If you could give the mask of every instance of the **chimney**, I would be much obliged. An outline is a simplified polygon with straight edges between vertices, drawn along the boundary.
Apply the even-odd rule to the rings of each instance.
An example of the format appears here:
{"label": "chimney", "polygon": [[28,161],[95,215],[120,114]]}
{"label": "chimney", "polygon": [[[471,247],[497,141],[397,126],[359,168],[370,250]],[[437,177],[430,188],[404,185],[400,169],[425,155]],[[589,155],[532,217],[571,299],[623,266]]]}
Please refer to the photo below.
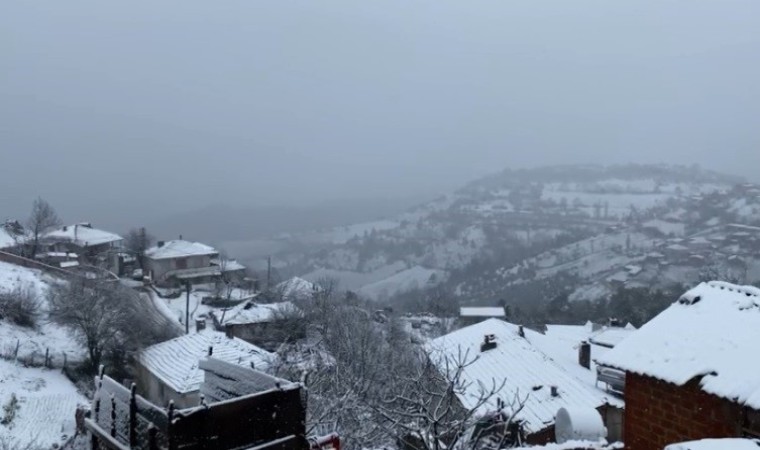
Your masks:
{"label": "chimney", "polygon": [[523,325],[519,325],[518,330],[518,335],[523,338],[525,337],[525,334]]}
{"label": "chimney", "polygon": [[68,226],[63,226],[62,230],[65,232],[66,231],[67,231]]}
{"label": "chimney", "polygon": [[558,397],[559,395],[558,391],[558,387],[556,385],[552,385],[554,386],[551,386],[551,396],[554,397]]}
{"label": "chimney", "polygon": [[492,334],[488,334],[484,336],[484,340],[482,344],[481,345],[481,352],[485,352],[492,349],[496,348],[497,344],[495,340],[495,336]]}
{"label": "chimney", "polygon": [[233,327],[229,325],[225,327],[225,336],[229,339],[233,339],[234,337],[233,331]]}
{"label": "chimney", "polygon": [[578,356],[579,360],[579,364],[587,369],[590,369],[591,357],[591,344],[587,341],[582,341],[579,347],[579,352]]}
{"label": "chimney", "polygon": [[160,248],[164,246],[165,242],[163,241],[157,241],[157,247]]}
{"label": "chimney", "polygon": [[208,355],[209,357],[213,355],[213,347],[211,346],[209,346],[208,351]]}
{"label": "chimney", "polygon": [[205,319],[199,319],[201,318],[197,319],[196,320],[196,331],[200,331],[205,329],[206,327],[206,323]]}
{"label": "chimney", "polygon": [[181,233],[179,236],[179,240],[183,240],[183,237]]}

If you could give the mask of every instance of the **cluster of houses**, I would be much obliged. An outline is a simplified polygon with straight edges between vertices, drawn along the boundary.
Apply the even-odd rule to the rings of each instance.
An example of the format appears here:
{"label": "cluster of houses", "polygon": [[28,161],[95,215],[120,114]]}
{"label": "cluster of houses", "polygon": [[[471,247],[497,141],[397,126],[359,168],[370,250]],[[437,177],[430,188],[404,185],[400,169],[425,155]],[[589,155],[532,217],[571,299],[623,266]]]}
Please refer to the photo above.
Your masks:
{"label": "cluster of houses", "polygon": [[[422,343],[433,363],[442,373],[454,367],[453,361],[465,362],[460,376],[463,389],[456,394],[460,409],[478,408],[477,414],[486,416],[506,406],[519,408],[513,418],[516,436],[522,445],[539,446],[581,438],[586,440],[567,449],[596,449],[598,441],[623,442],[627,450],[712,450],[740,448],[760,437],[760,358],[755,357],[755,344],[760,341],[760,289],[721,282],[701,283],[640,329],[611,319],[606,324],[564,325],[549,324],[539,331],[508,322],[502,307],[467,307],[461,309],[460,328]],[[139,391],[157,404],[198,405],[202,378],[201,362],[210,355],[232,365],[265,370],[276,362],[276,355],[260,341],[268,326],[284,317],[278,314],[297,308],[289,301],[262,305],[247,300],[215,319],[215,329],[201,330],[148,348],[139,356]],[[485,387],[498,387],[492,398],[481,402]],[[597,417],[598,425],[583,428],[589,417]],[[295,278],[288,285],[308,283]]]}
{"label": "cluster of houses", "polygon": [[[124,238],[116,233],[96,228],[91,223],[83,222],[48,230],[39,237],[34,249],[34,254],[28,256],[41,263],[72,271],[99,269],[107,271],[118,277],[129,277],[136,276],[158,286],[172,286],[189,284],[212,283],[224,277],[231,279],[241,279],[245,277],[245,266],[236,261],[222,257],[217,249],[202,243],[181,239],[160,241],[140,254],[126,247]],[[32,245],[32,241],[18,222],[10,221],[0,227],[0,250],[16,249],[24,255]]]}
{"label": "cluster of houses", "polygon": [[[760,340],[760,289],[723,282],[708,282],[691,289],[664,311],[639,329],[612,321],[605,325],[549,325],[539,332],[495,318],[486,318],[487,309],[480,309],[483,320],[431,341],[427,345],[437,356],[438,369],[444,370],[464,354],[473,361],[462,371],[468,388],[458,397],[463,406],[475,405],[485,386],[491,386],[495,380],[504,384],[497,394],[500,402],[522,395],[522,408],[515,418],[521,425],[526,445],[540,445],[567,437],[567,423],[560,423],[567,411],[583,418],[581,411],[597,410],[605,429],[592,437],[623,442],[629,450],[722,450],[760,448],[760,359],[755,348]],[[494,409],[494,404],[486,403],[481,406],[484,414]],[[598,448],[588,444],[561,448]],[[476,311],[462,310],[470,317]]]}

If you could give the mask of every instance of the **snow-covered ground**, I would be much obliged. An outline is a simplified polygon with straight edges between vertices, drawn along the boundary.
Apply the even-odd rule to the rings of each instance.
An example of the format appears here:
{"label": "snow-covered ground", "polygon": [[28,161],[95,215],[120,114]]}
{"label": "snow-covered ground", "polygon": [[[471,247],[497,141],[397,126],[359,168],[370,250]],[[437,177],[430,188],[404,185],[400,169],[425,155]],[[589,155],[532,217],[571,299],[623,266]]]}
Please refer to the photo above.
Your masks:
{"label": "snow-covered ground", "polygon": [[397,273],[383,280],[362,287],[359,291],[359,293],[371,299],[376,300],[389,297],[401,292],[412,290],[418,288],[423,288],[431,282],[431,277],[435,280],[440,280],[447,274],[439,270],[425,268],[420,266],[415,266]]}
{"label": "snow-covered ground", "polygon": [[7,405],[14,393],[18,401],[18,408],[11,423],[6,425],[0,424],[0,442],[9,443],[11,448],[22,448],[31,444],[38,448],[50,448],[56,444],[60,445],[75,434],[75,412],[78,405],[90,403],[63,374],[56,370],[25,368],[10,362],[0,360],[0,405]]}
{"label": "snow-covered ground", "polygon": [[[66,353],[68,361],[82,361],[85,357],[85,350],[66,329],[48,321],[43,315],[36,328],[21,327],[0,319],[0,357],[8,358],[13,356],[18,344],[18,356],[26,360],[33,357],[42,361],[47,350],[53,358],[53,365],[60,367],[63,361],[63,354]],[[12,291],[18,288],[29,289],[37,295],[44,309],[46,304],[45,298],[49,285],[58,281],[38,270],[30,269],[12,264],[0,262],[0,291]]]}

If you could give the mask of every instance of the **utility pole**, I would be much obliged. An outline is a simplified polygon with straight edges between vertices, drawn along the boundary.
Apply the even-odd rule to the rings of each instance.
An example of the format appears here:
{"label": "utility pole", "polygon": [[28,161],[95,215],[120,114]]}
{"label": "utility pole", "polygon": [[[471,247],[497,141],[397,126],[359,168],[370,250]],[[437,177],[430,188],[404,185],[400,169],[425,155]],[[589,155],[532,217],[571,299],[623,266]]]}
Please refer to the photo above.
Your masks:
{"label": "utility pole", "polygon": [[189,310],[190,298],[191,286],[189,281],[186,281],[186,309],[185,326],[186,334],[189,334]]}
{"label": "utility pole", "polygon": [[267,287],[267,291],[270,291],[271,285],[271,256],[267,256],[267,281],[266,285]]}

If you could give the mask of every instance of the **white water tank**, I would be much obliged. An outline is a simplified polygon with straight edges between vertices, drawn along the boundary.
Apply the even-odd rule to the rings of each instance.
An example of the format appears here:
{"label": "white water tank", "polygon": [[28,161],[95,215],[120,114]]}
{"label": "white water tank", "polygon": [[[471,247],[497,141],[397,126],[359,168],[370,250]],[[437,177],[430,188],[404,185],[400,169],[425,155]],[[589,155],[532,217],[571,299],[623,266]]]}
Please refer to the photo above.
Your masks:
{"label": "white water tank", "polygon": [[556,416],[555,425],[555,437],[557,443],[563,443],[574,440],[599,441],[605,439],[607,435],[607,431],[605,427],[601,416],[596,409],[592,408],[576,407],[571,408],[560,408]]}

